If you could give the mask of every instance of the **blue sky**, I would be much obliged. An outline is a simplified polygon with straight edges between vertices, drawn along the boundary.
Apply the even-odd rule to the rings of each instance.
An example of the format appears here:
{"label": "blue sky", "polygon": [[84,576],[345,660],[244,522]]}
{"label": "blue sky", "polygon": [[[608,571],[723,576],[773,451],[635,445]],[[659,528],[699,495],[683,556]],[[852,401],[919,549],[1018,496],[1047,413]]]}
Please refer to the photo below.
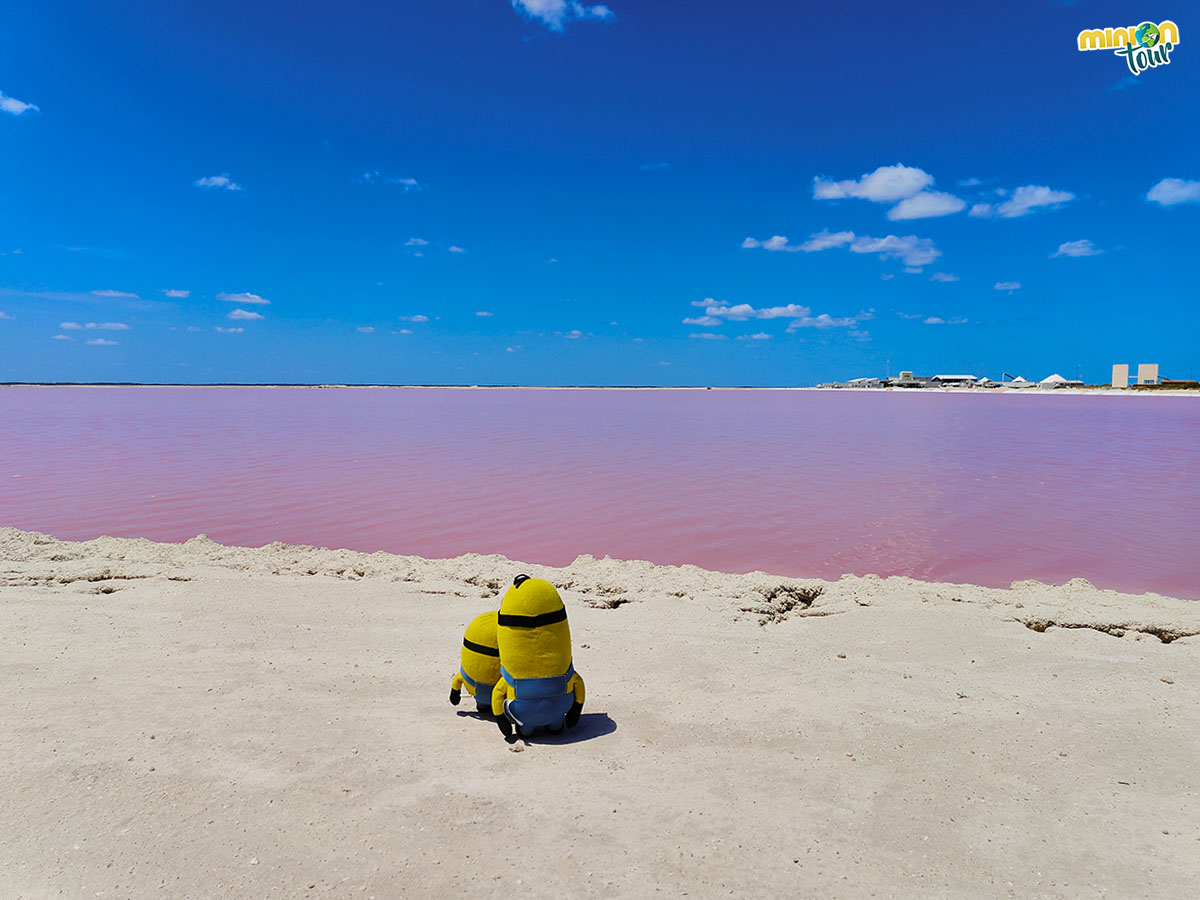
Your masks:
{"label": "blue sky", "polygon": [[[0,381],[57,381],[609,384],[803,384],[901,370],[1106,380],[1113,362],[1157,362],[1168,377],[1199,377],[1196,243],[1200,233],[1200,36],[1189,4],[1012,2],[1002,4],[843,2],[448,0],[438,3],[41,2],[8,9],[0,47]],[[1078,52],[1079,30],[1139,24],[1172,18],[1182,33],[1169,63],[1134,76],[1111,51]]]}

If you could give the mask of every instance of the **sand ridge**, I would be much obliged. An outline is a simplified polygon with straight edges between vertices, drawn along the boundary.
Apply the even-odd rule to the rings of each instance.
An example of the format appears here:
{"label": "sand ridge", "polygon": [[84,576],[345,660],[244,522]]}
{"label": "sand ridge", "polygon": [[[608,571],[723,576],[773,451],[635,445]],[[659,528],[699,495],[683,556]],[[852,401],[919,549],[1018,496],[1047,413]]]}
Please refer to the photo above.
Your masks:
{"label": "sand ridge", "polygon": [[[1200,871],[1200,604],[1156,595],[1119,595],[1076,580],[1060,587],[1020,581],[1007,590],[850,575],[834,582],[585,557],[558,569],[475,555],[441,560],[274,544],[261,548],[224,547],[201,536],[178,545],[112,537],[77,543],[0,528],[0,634],[5,635],[0,702],[0,790],[0,896],[349,897],[535,896],[1189,897]],[[589,683],[581,726],[562,738],[505,743],[497,729],[445,701],[463,629],[472,616],[491,606],[518,571],[559,584],[570,614],[576,665]]]}

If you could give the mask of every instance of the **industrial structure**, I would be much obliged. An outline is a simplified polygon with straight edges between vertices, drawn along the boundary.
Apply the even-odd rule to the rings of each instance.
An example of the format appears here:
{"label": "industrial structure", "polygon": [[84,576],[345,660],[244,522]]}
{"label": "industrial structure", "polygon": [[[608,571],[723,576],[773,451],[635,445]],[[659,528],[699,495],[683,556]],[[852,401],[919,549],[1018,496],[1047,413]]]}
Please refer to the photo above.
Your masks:
{"label": "industrial structure", "polygon": [[[1137,367],[1136,385],[1151,385],[1159,383],[1158,363],[1139,363]],[[1125,388],[1129,386],[1129,372],[1130,366],[1126,364],[1114,364],[1112,368],[1112,388]]]}

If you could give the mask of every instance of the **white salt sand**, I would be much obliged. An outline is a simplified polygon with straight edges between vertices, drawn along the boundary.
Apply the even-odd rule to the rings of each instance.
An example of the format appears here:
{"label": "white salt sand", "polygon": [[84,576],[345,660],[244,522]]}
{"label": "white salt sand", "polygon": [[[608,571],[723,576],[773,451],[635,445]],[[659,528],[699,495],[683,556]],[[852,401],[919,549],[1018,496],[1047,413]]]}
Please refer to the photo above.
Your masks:
{"label": "white salt sand", "polygon": [[[258,550],[221,546],[202,537],[177,545],[108,538],[79,543],[0,528],[0,797],[0,897],[656,897],[1195,897],[1200,871],[1200,604],[1154,595],[1124,596],[1075,581],[1061,587],[1019,582],[1009,590],[849,575],[834,583],[586,558],[560,570],[478,555],[443,561],[272,544]],[[522,571],[559,585],[569,612],[577,667],[588,683],[588,700],[580,726],[562,737],[506,743],[496,728],[446,701],[463,630]]]}

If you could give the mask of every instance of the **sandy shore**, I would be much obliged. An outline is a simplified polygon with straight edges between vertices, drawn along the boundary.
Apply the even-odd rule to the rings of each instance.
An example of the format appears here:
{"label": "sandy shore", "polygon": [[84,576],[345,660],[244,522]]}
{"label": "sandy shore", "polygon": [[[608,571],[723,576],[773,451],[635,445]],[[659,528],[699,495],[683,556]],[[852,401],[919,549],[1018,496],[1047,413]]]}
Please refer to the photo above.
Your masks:
{"label": "sandy shore", "polygon": [[[1200,874],[1200,604],[1153,595],[1119,595],[1076,581],[1060,587],[1020,582],[1008,590],[868,577],[822,582],[582,558],[556,570],[482,555],[436,560],[275,545],[259,549],[224,547],[201,537],[180,545],[107,538],[78,544],[0,528],[0,756],[0,897],[613,897],[1192,898]],[[589,699],[580,726],[565,737],[507,744],[495,727],[447,704],[463,628],[521,570],[562,587]]]}

